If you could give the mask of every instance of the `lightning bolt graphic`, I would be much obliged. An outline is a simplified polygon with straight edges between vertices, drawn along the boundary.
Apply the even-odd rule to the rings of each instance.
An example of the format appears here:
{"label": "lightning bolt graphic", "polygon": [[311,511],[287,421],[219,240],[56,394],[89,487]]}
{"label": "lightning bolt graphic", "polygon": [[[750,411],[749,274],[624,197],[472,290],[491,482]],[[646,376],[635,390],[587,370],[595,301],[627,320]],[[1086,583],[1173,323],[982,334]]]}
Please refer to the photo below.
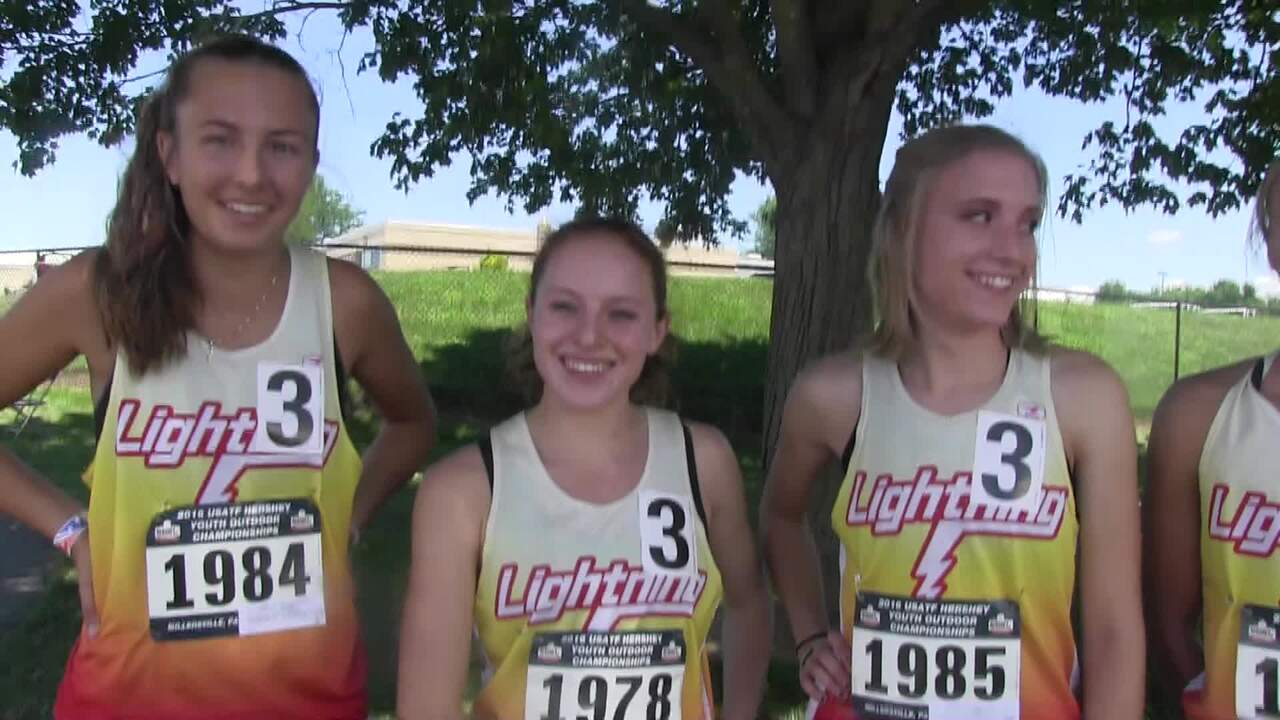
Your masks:
{"label": "lightning bolt graphic", "polygon": [[245,471],[254,468],[281,468],[286,467],[309,468],[323,468],[335,444],[338,427],[337,422],[325,421],[324,426],[324,446],[322,452],[317,454],[275,453],[222,453],[212,463],[196,497],[195,504],[235,502],[238,492],[238,481]]}
{"label": "lightning bolt graphic", "polygon": [[1032,523],[1003,520],[954,520],[940,519],[933,524],[910,574],[917,582],[913,596],[925,599],[941,599],[947,587],[945,580],[956,564],[955,551],[964,537],[981,535],[1049,539],[1055,537],[1060,529],[1066,504],[1066,491],[1057,490],[1062,494],[1061,502],[1056,505],[1059,511]]}

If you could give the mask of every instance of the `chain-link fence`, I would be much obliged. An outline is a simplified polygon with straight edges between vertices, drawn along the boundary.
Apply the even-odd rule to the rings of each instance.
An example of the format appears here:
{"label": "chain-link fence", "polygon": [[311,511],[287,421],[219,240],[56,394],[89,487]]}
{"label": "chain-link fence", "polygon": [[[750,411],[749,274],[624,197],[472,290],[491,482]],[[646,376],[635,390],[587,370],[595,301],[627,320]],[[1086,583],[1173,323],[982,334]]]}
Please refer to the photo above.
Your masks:
{"label": "chain-link fence", "polygon": [[1116,369],[1129,389],[1135,415],[1141,419],[1149,418],[1166,388],[1179,377],[1273,351],[1280,346],[1280,312],[1261,303],[1215,306],[1147,297],[1135,297],[1113,300],[1101,299],[1094,293],[1041,288],[1029,309],[1037,330],[1054,342],[1096,353]]}

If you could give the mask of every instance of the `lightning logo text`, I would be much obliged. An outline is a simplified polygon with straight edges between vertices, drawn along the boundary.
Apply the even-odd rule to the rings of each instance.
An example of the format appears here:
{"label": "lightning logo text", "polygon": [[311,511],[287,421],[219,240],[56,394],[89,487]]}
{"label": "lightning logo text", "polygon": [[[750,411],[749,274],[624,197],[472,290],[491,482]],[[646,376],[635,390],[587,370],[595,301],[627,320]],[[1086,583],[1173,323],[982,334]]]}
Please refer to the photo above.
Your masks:
{"label": "lightning logo text", "polygon": [[912,479],[897,480],[890,474],[880,474],[869,485],[867,472],[861,470],[855,474],[846,516],[848,526],[869,526],[873,536],[897,535],[908,524],[923,524],[931,526],[910,574],[916,581],[914,596],[929,599],[941,598],[946,589],[946,578],[956,565],[955,550],[966,536],[986,535],[1048,540],[1058,536],[1067,509],[1068,495],[1066,488],[1045,486],[1037,502],[1024,509],[1012,509],[975,500],[972,495],[972,472],[956,472],[951,478],[939,478],[936,466],[920,466]]}
{"label": "lightning logo text", "polygon": [[148,468],[177,468],[189,458],[209,458],[213,460],[196,497],[195,504],[231,502],[236,500],[238,480],[245,471],[254,468],[323,467],[336,442],[338,423],[325,421],[323,450],[320,454],[263,453],[250,451],[252,436],[258,427],[254,408],[241,408],[224,414],[220,402],[204,402],[194,414],[184,414],[167,405],[154,405],[145,422],[139,419],[140,402],[135,399],[123,399],[120,404],[115,439],[116,455],[123,457],[142,457]]}

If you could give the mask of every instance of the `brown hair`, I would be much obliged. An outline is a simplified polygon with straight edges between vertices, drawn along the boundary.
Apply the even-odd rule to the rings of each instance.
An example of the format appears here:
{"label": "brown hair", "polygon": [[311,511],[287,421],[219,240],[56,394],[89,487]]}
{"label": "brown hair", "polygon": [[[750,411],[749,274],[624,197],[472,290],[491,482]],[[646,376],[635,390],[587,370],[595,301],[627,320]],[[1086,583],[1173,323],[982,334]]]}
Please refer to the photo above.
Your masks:
{"label": "brown hair", "polygon": [[1271,195],[1280,182],[1280,158],[1276,158],[1271,162],[1266,171],[1257,193],[1254,212],[1249,234],[1250,242],[1261,248],[1265,248],[1268,244],[1271,232],[1277,232],[1276,228],[1270,227]]}
{"label": "brown hair", "polygon": [[110,216],[104,250],[98,254],[94,270],[96,300],[109,341],[123,349],[133,372],[141,374],[185,353],[187,331],[194,327],[195,313],[201,301],[190,262],[191,223],[177,188],[170,183],[156,141],[160,132],[175,133],[177,107],[188,94],[193,68],[205,58],[258,63],[296,75],[307,84],[318,129],[319,103],[304,69],[293,57],[279,48],[247,36],[229,35],[213,38],[177,59],[168,69],[165,82],[142,102],[138,118],[135,150],[124,173],[117,202]]}
{"label": "brown hair", "polygon": [[[871,261],[868,265],[868,279],[873,291],[876,322],[868,345],[876,354],[898,360],[905,350],[916,342],[916,330],[911,308],[912,278],[921,217],[929,191],[936,176],[941,169],[979,150],[1004,150],[1022,156],[1033,167],[1041,200],[1047,199],[1047,171],[1042,160],[1021,141],[1007,132],[988,125],[955,125],[932,130],[907,142],[897,152],[893,169],[885,186],[879,210],[873,226]],[[1001,333],[1008,346],[1040,351],[1045,343],[1024,323],[1021,302],[1013,310]]]}
{"label": "brown hair", "polygon": [[[656,243],[634,222],[616,218],[582,218],[565,223],[545,237],[534,260],[531,272],[528,299],[532,305],[549,260],[569,239],[590,235],[607,235],[620,240],[648,266],[653,286],[657,320],[669,317],[667,305],[667,276],[665,259]],[[647,357],[639,377],[631,388],[630,398],[634,403],[664,407],[668,406],[671,399],[669,371],[675,356],[675,338],[669,330],[657,352]],[[513,333],[509,346],[507,373],[510,381],[529,403],[537,403],[541,396],[543,384],[534,362],[531,334],[527,322]]]}

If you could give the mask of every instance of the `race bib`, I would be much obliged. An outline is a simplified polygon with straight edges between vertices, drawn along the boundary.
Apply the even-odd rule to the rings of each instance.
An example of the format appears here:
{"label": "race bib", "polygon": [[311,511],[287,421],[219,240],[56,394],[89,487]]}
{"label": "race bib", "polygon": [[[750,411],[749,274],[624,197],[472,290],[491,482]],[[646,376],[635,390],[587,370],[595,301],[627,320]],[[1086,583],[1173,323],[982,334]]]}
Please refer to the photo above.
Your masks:
{"label": "race bib", "polygon": [[152,638],[165,641],[267,633],[323,625],[325,621],[324,582],[319,510],[309,499],[214,504],[183,507],[161,513],[153,519],[146,540],[147,595]]}
{"label": "race bib", "polygon": [[251,448],[254,452],[265,453],[320,454],[323,448],[324,404],[323,366],[318,362],[308,362],[299,366],[276,363],[259,363],[257,373],[256,413],[257,421]]}
{"label": "race bib", "polygon": [[531,720],[680,720],[686,649],[682,632],[677,630],[661,631],[587,632],[542,633],[535,636],[530,653],[526,685],[524,719]]}
{"label": "race bib", "polygon": [[1243,605],[1241,613],[1241,635],[1236,658],[1236,714],[1241,719],[1264,718],[1280,718],[1280,630],[1280,608],[1271,608],[1252,605]]}
{"label": "race bib", "polygon": [[1018,605],[1011,601],[950,601],[922,600],[865,593],[858,595],[852,641],[852,687],[854,711],[861,720],[1017,720],[1019,716],[1020,640],[1021,627]]}
{"label": "race bib", "polygon": [[1045,420],[1037,417],[1026,417],[982,410],[978,414],[972,484],[972,501],[985,505],[1033,511],[1039,507],[1044,481],[1046,430]]}

